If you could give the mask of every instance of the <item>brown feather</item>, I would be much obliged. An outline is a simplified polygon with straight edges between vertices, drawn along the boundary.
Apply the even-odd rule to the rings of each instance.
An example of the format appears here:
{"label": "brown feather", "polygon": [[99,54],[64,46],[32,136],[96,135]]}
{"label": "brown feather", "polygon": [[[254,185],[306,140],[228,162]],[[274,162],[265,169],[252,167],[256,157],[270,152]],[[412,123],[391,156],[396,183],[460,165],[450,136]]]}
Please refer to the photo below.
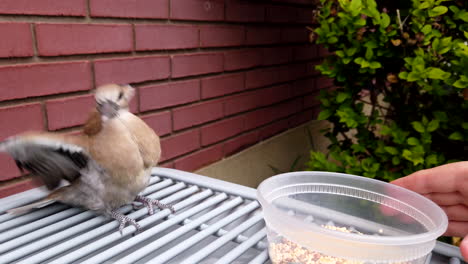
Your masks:
{"label": "brown feather", "polygon": [[86,122],[83,129],[83,133],[90,136],[95,135],[98,133],[102,130],[102,121],[100,113],[96,110],[93,110],[90,114],[87,121]]}

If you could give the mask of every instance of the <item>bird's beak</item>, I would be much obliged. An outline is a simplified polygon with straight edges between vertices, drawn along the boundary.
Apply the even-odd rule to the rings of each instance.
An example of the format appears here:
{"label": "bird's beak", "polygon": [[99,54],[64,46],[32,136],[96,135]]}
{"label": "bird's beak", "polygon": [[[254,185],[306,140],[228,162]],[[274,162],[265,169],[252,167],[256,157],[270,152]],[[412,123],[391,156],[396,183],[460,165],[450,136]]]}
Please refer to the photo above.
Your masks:
{"label": "bird's beak", "polygon": [[98,100],[97,105],[97,109],[100,113],[101,115],[106,117],[109,118],[109,119],[114,117],[117,116],[118,112],[120,108],[117,103],[116,103],[112,101],[108,101],[100,102]]}

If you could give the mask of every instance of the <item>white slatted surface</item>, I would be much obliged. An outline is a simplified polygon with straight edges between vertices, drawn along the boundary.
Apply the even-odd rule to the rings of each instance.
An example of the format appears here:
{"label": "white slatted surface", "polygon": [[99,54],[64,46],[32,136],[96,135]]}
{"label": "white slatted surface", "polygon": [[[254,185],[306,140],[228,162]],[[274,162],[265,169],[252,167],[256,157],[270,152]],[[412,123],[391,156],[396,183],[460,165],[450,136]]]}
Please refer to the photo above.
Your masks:
{"label": "white slatted surface", "polygon": [[[269,262],[268,257],[265,228],[259,205],[256,199],[254,189],[185,172],[170,169],[158,168],[153,170],[153,175],[150,186],[142,193],[146,196],[174,204],[177,213],[173,214],[168,210],[156,211],[154,215],[148,216],[146,207],[134,212],[130,206],[121,207],[121,212],[137,220],[142,228],[142,232],[134,236],[135,227],[131,226],[124,228],[122,236],[118,231],[118,223],[92,212],[56,203],[21,216],[12,216],[4,213],[6,210],[35,201],[44,196],[45,192],[37,189],[0,199],[0,263],[180,263],[184,264],[195,263],[239,263],[257,264]],[[430,263],[448,263],[450,257],[460,255],[452,247],[439,244]],[[451,258],[449,263],[460,263],[459,258]]]}

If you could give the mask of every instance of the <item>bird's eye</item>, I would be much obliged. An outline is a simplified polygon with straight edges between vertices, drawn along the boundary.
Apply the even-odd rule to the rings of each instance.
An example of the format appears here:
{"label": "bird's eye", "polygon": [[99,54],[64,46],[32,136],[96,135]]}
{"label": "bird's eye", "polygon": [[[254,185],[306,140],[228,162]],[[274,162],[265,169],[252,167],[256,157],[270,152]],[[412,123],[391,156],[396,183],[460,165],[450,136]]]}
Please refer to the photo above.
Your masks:
{"label": "bird's eye", "polygon": [[121,91],[118,96],[118,100],[121,100],[123,97],[123,92]]}

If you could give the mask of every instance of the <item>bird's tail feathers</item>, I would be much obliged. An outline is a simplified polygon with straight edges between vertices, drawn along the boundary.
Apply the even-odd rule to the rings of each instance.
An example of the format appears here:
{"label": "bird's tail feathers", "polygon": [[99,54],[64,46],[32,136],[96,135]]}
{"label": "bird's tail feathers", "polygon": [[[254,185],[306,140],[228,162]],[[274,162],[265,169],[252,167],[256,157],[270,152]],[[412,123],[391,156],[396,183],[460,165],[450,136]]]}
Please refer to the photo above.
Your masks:
{"label": "bird's tail feathers", "polygon": [[6,212],[13,215],[20,215],[28,212],[34,209],[36,209],[44,207],[55,202],[54,200],[47,198],[46,198],[34,203],[33,203],[23,206],[7,210]]}

